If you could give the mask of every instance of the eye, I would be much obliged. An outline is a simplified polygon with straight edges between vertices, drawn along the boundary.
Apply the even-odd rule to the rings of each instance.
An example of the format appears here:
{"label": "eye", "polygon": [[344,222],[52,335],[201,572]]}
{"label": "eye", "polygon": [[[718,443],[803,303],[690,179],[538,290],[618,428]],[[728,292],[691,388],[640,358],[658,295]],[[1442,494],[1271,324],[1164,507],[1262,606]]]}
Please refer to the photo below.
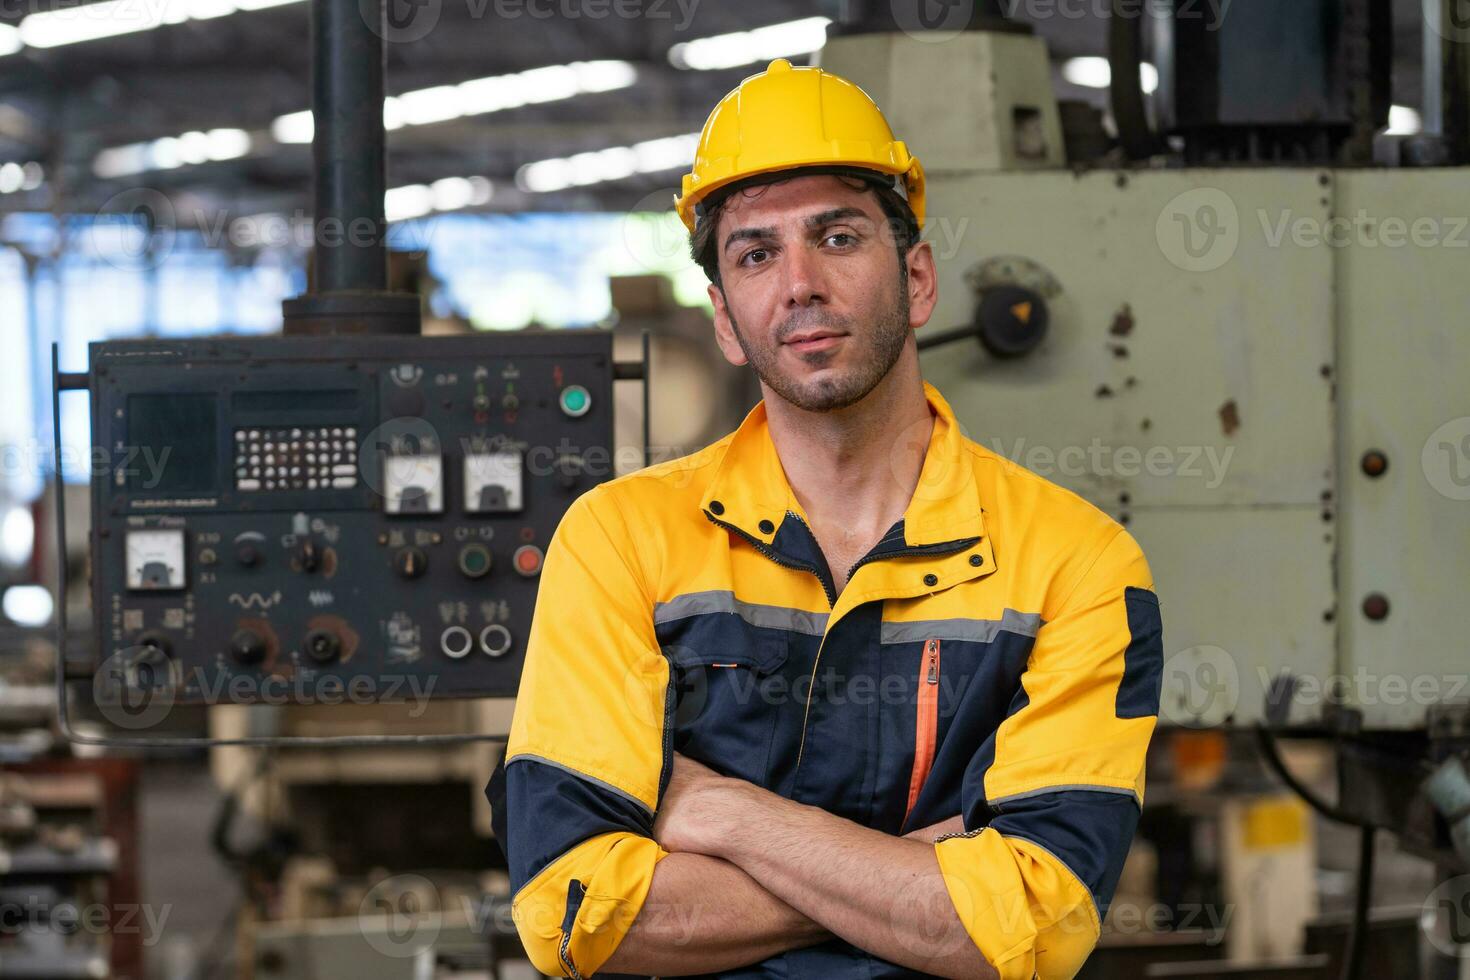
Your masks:
{"label": "eye", "polygon": [[836,232],[827,236],[826,241],[834,243],[838,248],[847,247],[856,244],[857,241],[856,236],[849,232]]}
{"label": "eye", "polygon": [[741,265],[749,264],[752,259],[757,263],[761,262],[769,254],[769,250],[764,248],[757,248],[745,253],[741,256],[740,261]]}

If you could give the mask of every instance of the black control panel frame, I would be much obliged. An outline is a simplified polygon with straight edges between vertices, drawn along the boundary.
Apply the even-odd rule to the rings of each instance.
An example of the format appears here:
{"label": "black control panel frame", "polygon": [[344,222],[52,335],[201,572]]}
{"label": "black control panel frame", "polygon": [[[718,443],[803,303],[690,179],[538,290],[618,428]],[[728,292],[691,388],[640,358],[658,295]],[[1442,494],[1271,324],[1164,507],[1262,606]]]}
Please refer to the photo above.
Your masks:
{"label": "black control panel frame", "polygon": [[87,383],[92,395],[92,594],[97,672],[122,686],[164,686],[178,703],[330,703],[515,695],[535,603],[540,560],[558,522],[576,495],[613,475],[613,335],[601,329],[437,337],[287,337],[109,341],[90,344]]}

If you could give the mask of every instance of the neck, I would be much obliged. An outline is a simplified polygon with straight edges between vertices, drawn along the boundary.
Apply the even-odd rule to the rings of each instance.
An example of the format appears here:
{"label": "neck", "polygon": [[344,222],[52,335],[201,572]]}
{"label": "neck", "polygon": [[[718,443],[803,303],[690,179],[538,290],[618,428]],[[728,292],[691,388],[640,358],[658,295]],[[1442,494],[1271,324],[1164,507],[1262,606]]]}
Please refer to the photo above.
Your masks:
{"label": "neck", "polygon": [[918,366],[917,349],[912,337],[892,369],[866,397],[843,409],[826,412],[805,412],[763,387],[769,430],[790,486],[804,511],[817,525],[840,526],[858,535],[881,534],[903,515],[918,483],[933,424]]}

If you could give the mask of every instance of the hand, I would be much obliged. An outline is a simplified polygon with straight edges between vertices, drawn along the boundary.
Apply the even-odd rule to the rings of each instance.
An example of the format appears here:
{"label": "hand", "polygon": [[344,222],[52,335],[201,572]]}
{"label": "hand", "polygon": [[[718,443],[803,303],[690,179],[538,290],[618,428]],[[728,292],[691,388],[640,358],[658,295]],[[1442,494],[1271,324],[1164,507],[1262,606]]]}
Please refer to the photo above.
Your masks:
{"label": "hand", "polygon": [[699,853],[715,856],[715,846],[724,834],[721,828],[728,825],[734,800],[731,790],[743,784],[738,780],[722,776],[707,766],[676,752],[669,782],[657,813],[654,825],[654,837],[665,850]]}
{"label": "hand", "polygon": [[927,827],[921,828],[904,835],[904,839],[913,839],[920,840],[926,843],[933,843],[938,837],[952,833],[961,833],[965,830],[962,817],[957,815],[942,821],[938,822]]}

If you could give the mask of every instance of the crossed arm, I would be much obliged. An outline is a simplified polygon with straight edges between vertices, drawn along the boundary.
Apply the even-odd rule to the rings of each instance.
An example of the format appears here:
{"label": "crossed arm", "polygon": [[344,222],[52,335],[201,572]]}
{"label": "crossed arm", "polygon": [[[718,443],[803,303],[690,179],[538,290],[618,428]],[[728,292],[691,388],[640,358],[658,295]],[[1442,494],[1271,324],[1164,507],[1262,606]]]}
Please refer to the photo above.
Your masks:
{"label": "crossed arm", "polygon": [[837,936],[885,960],[936,976],[990,979],[997,975],[968,935],[947,892],[932,845],[937,836],[963,829],[958,816],[898,839],[736,779],[727,778],[686,757],[676,755],[671,779],[654,824],[655,837],[670,854],[657,864],[643,909],[602,970],[611,973],[686,975],[731,969]]}

